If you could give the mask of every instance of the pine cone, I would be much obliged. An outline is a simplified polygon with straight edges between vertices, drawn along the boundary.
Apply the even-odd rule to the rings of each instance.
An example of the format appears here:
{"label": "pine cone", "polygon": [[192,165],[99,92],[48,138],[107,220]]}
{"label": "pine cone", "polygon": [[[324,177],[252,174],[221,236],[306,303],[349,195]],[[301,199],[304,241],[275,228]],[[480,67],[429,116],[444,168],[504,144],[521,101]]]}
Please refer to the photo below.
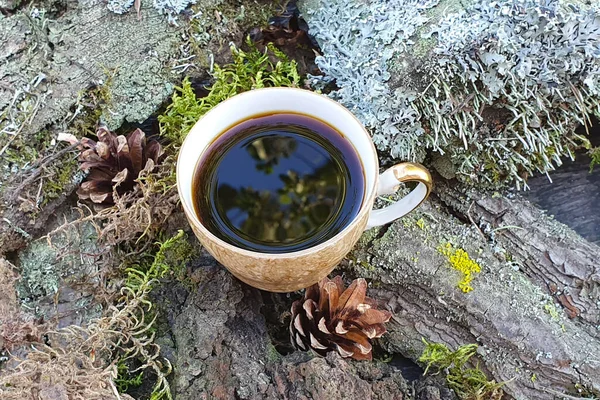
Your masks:
{"label": "pine cone", "polygon": [[327,278],[306,289],[304,300],[295,301],[291,307],[292,319],[290,326],[291,343],[298,349],[305,350],[311,349],[318,354],[323,356],[330,351],[336,351],[343,357],[351,357],[357,360],[372,360],[372,347],[368,339],[381,337],[386,331],[384,323],[390,320],[392,314],[388,311],[377,310],[377,303],[366,296],[367,282],[362,278],[354,280],[350,286],[345,290],[342,278],[338,276],[331,280]]}
{"label": "pine cone", "polygon": [[117,193],[122,194],[132,190],[141,171],[151,171],[159,161],[163,153],[161,146],[156,140],[146,141],[145,133],[138,128],[126,137],[121,135],[118,136],[111,132],[104,126],[100,126],[97,131],[98,143],[85,137],[80,141],[84,148],[79,157],[80,169],[89,171],[87,179],[76,192],[80,199],[90,199],[95,203],[110,204],[114,202],[113,195],[113,187],[116,187]]}

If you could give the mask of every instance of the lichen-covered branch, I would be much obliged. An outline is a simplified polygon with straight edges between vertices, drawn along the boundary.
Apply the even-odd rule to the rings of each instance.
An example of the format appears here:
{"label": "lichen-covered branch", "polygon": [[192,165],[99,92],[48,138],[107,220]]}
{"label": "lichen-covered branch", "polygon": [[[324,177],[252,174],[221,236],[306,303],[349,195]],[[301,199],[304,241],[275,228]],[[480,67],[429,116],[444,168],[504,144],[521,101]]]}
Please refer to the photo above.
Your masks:
{"label": "lichen-covered branch", "polygon": [[[546,391],[575,395],[578,388],[587,388],[589,393],[600,390],[600,368],[597,318],[600,298],[597,263],[591,262],[600,256],[600,248],[587,243],[568,228],[552,220],[524,200],[486,197],[476,192],[470,193],[470,199],[460,195],[458,190],[439,181],[437,192],[443,202],[434,196],[421,210],[386,229],[367,233],[345,269],[350,274],[367,278],[373,284],[373,294],[388,303],[395,315],[389,327],[390,335],[383,339],[384,347],[391,352],[399,352],[417,360],[424,348],[422,338],[454,348],[473,343],[479,344],[476,361],[486,374],[497,382],[504,382],[502,390],[517,399],[550,398]],[[449,242],[455,248],[462,248],[482,269],[470,283],[472,291],[465,293],[458,287],[462,277],[439,250],[439,246]],[[448,211],[461,218],[456,219]]]}
{"label": "lichen-covered branch", "polygon": [[325,76],[312,78],[315,85],[334,80],[338,88],[329,94],[352,110],[371,131],[378,148],[401,160],[422,160],[428,150],[448,159],[453,173],[461,180],[479,185],[496,186],[511,184],[523,187],[529,174],[549,172],[561,163],[561,157],[573,157],[573,149],[588,145],[586,137],[575,133],[576,125],[589,125],[591,115],[600,115],[600,7],[596,6],[568,6],[557,0],[546,1],[542,6],[537,0],[474,2],[459,7],[452,1],[401,0],[371,3],[307,0],[302,5],[306,18],[324,53],[316,61]]}
{"label": "lichen-covered branch", "polygon": [[[504,249],[504,257],[511,260],[528,278],[554,299],[553,303],[558,304],[568,318],[584,322],[581,327],[600,339],[600,269],[597,262],[600,249],[579,236],[562,224],[550,218],[542,211],[522,199],[493,198],[489,196],[479,197],[476,192],[463,191],[442,183],[437,190],[441,200],[465,218],[469,215],[494,244]],[[471,201],[469,195],[473,196]]]}

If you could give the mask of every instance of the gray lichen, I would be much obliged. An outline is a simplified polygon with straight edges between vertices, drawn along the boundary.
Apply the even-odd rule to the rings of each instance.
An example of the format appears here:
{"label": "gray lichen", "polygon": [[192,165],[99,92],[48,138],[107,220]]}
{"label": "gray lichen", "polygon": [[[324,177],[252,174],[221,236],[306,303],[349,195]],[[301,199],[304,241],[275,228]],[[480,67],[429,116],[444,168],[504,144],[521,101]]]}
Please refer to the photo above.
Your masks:
{"label": "gray lichen", "polygon": [[181,13],[184,10],[191,4],[195,4],[197,2],[194,0],[154,0],[153,2],[154,8],[162,14],[173,15]]}
{"label": "gray lichen", "polygon": [[[325,77],[311,77],[313,85],[327,83],[334,78],[339,89],[331,93],[332,97],[346,106],[370,129],[374,131],[374,141],[380,149],[391,150],[392,156],[404,159],[422,158],[425,154],[419,145],[424,131],[418,122],[419,114],[411,105],[416,94],[399,90],[394,93],[386,83],[391,78],[387,65],[397,51],[401,51],[413,43],[410,39],[416,29],[427,21],[423,11],[437,4],[437,0],[395,0],[387,2],[374,2],[349,4],[341,0],[330,1],[321,0],[316,3],[304,4],[305,16],[324,53],[315,60]],[[396,144],[396,137],[401,137],[405,140],[402,145]]]}
{"label": "gray lichen", "polygon": [[[440,16],[438,21],[427,21],[428,10],[438,3],[410,0],[397,0],[389,2],[354,3],[336,2],[305,3],[305,17],[325,52],[316,61],[326,77],[314,78],[313,82],[335,80],[338,87],[331,95],[354,112],[372,132],[377,147],[400,159],[422,160],[429,149],[450,159],[458,177],[464,181],[492,186],[508,183],[524,186],[527,175],[536,172],[546,173],[561,163],[561,156],[573,157],[573,149],[587,144],[587,139],[574,133],[575,126],[589,124],[590,115],[600,116],[600,6],[568,6],[557,0],[508,0],[492,2],[478,2],[459,11]],[[404,56],[421,65],[399,66],[416,72],[407,83],[395,75],[399,68],[389,66]],[[428,58],[415,58],[415,41],[433,49]],[[419,36],[414,31],[426,22],[429,28]],[[438,7],[445,7],[449,1],[442,1]]]}
{"label": "gray lichen", "polygon": [[20,254],[18,265],[21,270],[21,279],[17,287],[18,294],[24,307],[38,315],[46,317],[55,312],[53,303],[58,302],[61,309],[65,303],[74,303],[70,305],[78,309],[78,304],[83,307],[89,302],[89,290],[81,288],[86,287],[93,288],[98,281],[98,263],[103,251],[98,246],[96,241],[97,233],[93,225],[86,223],[78,227],[70,226],[64,231],[53,236],[50,240],[42,238],[33,242]]}
{"label": "gray lichen", "polygon": [[[153,7],[159,12],[168,16],[169,22],[175,23],[176,15],[180,13],[190,5],[197,2],[194,0],[153,0]],[[121,14],[128,12],[134,4],[134,0],[109,0],[107,6],[108,9],[114,13]]]}
{"label": "gray lichen", "polygon": [[474,5],[470,10],[450,15],[443,19],[431,33],[438,36],[438,44],[435,51],[439,56],[439,68],[430,89],[418,99],[417,106],[423,118],[429,122],[428,147],[441,152],[449,152],[460,173],[469,180],[475,181],[482,175],[492,184],[508,177],[515,180],[518,187],[524,181],[525,175],[536,171],[546,173],[561,163],[561,156],[573,157],[573,150],[587,141],[573,132],[577,124],[585,125],[590,114],[600,115],[600,9],[596,7],[585,9],[572,6],[565,8],[557,1],[523,0]]}
{"label": "gray lichen", "polygon": [[108,9],[113,12],[117,14],[122,14],[126,12],[133,6],[134,2],[134,0],[109,0],[107,6]]}

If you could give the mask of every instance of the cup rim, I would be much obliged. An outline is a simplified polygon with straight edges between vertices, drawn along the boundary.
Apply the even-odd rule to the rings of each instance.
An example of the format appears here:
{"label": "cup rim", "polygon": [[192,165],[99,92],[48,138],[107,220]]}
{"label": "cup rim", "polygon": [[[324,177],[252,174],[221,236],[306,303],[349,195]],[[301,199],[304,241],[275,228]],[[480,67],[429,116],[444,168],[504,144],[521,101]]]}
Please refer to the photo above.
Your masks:
{"label": "cup rim", "polygon": [[[258,259],[293,259],[314,254],[334,245],[344,236],[355,229],[357,224],[364,219],[365,214],[371,212],[374,200],[377,194],[379,159],[371,136],[364,126],[353,113],[341,104],[325,95],[305,89],[292,87],[269,87],[254,89],[234,95],[218,104],[197,120],[186,136],[179,150],[176,166],[176,181],[178,193],[185,214],[190,224],[196,227],[211,241],[238,254]],[[197,217],[195,210],[189,208],[182,196],[181,182],[179,178],[180,163],[182,150],[186,144],[194,127],[209,113],[218,108],[223,108],[231,99],[252,94],[259,91],[294,91],[322,97],[353,118],[360,127],[363,133],[368,137],[376,167],[376,175],[373,180],[370,196],[364,198],[360,210],[348,225],[334,236],[323,242],[311,247],[293,252],[279,253],[265,253],[244,249],[236,246],[221,239],[208,230]],[[199,155],[198,161],[206,149]],[[363,161],[359,152],[359,158]]]}

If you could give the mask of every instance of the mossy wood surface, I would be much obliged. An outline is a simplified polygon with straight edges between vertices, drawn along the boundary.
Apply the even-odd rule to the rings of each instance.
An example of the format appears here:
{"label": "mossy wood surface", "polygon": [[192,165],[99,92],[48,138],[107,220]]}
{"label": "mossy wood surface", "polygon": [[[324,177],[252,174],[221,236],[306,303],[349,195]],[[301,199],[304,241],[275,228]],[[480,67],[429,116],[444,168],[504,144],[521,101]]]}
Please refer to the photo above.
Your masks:
{"label": "mossy wood surface", "polygon": [[[377,297],[385,299],[396,314],[394,332],[387,338],[386,349],[417,357],[423,349],[421,338],[445,344],[452,348],[469,343],[478,343],[479,366],[498,382],[505,382],[504,391],[518,399],[552,399],[556,393],[574,393],[575,383],[591,385],[596,391],[600,386],[600,365],[596,356],[600,350],[599,332],[600,276],[596,261],[600,255],[600,248],[587,242],[565,226],[557,222],[523,199],[492,198],[477,192],[466,193],[439,179],[434,196],[421,212],[375,234],[373,241],[367,238],[354,257],[376,267],[370,271],[352,263],[349,267],[352,272],[371,280]],[[460,275],[436,249],[437,244],[450,242],[468,252],[481,266],[481,271],[471,283],[473,290],[466,294],[459,290]],[[423,229],[414,223],[419,217],[426,221]]]}
{"label": "mossy wood surface", "polygon": [[[36,235],[45,229],[46,220],[83,179],[76,174],[75,152],[71,152],[47,165],[43,163],[64,147],[55,145],[58,132],[71,131],[79,137],[92,132],[99,116],[115,128],[126,122],[142,122],[160,106],[171,94],[178,76],[170,71],[182,43],[181,28],[172,27],[144,1],[141,13],[142,19],[138,21],[134,13],[119,17],[109,12],[104,1],[87,1],[45,2],[26,6],[7,16],[0,15],[0,40],[3,44],[0,56],[0,129],[4,130],[0,138],[0,190],[3,200],[0,210],[4,219],[0,226],[0,245],[5,252],[21,247],[28,239],[27,234]],[[67,176],[60,181],[60,173]]]}
{"label": "mossy wood surface", "polygon": [[[520,197],[487,194],[458,185],[450,172],[446,178],[437,175],[435,192],[421,209],[390,225],[365,232],[359,244],[334,273],[349,279],[363,277],[369,282],[368,296],[378,299],[395,314],[385,337],[377,341],[373,363],[347,361],[334,354],[321,358],[292,350],[287,344],[287,311],[298,294],[267,294],[239,282],[198,246],[181,211],[175,211],[164,224],[165,236],[187,241],[181,245],[140,259],[131,265],[121,283],[129,290],[147,286],[142,302],[154,305],[148,319],[157,318],[151,332],[174,371],[167,378],[175,399],[391,399],[450,400],[456,398],[445,383],[444,371],[409,382],[405,370],[394,361],[404,355],[416,362],[426,347],[422,339],[454,349],[477,343],[477,352],[465,367],[478,368],[505,391],[507,399],[561,399],[561,395],[592,398],[600,393],[600,249]],[[57,151],[51,141],[60,130],[72,128],[78,110],[85,112],[89,98],[80,99],[81,92],[110,78],[110,104],[104,99],[105,91],[91,91],[101,97],[102,117],[116,128],[124,122],[140,122],[155,113],[182,77],[175,72],[187,68],[199,75],[206,73],[213,53],[218,61],[229,53],[228,40],[242,41],[242,32],[255,22],[241,22],[245,17],[265,21],[275,7],[270,3],[244,2],[244,10],[232,1],[199,2],[192,10],[200,16],[188,25],[182,17],[180,27],[169,26],[148,1],[142,0],[141,22],[133,12],[119,16],[108,12],[105,2],[58,2],[18,9],[19,2],[0,2],[0,7],[12,10],[0,18],[0,33],[3,43],[0,92],[1,128],[19,134],[0,137],[0,148],[10,141],[13,158],[8,165],[2,158],[0,252],[16,264],[15,268],[2,260],[4,270],[14,269],[20,276],[15,297],[8,287],[4,297],[13,304],[17,296],[25,314],[45,315],[52,326],[79,325],[100,314],[98,298],[108,278],[98,269],[102,256],[117,250],[96,245],[93,226],[86,224],[67,230],[50,245],[43,234],[61,224],[65,214],[70,221],[77,217],[66,197],[78,184],[74,171],[60,195],[42,206],[45,181],[58,181],[44,174],[51,166],[73,164],[73,151],[67,152],[72,158],[43,163]],[[392,16],[407,26],[392,26],[395,35],[380,43],[387,45],[401,35],[402,52],[385,56],[394,63],[389,83],[398,86],[409,75],[417,82],[422,75],[416,60],[431,60],[435,40],[406,42],[414,34],[420,34],[447,14],[471,6],[472,2],[406,0],[391,12],[369,5],[380,18]],[[410,134],[421,134],[415,112],[407,111],[396,119],[386,109],[377,109],[389,126],[409,127],[403,143],[413,147]],[[354,60],[376,75],[359,77],[353,84],[358,94],[381,88],[373,53]],[[405,107],[407,98],[383,89],[373,97],[365,96],[360,100],[372,105],[383,98],[393,108]],[[329,13],[339,26],[336,34],[352,37],[355,22],[337,13]],[[182,50],[198,57],[193,67],[180,60]],[[194,256],[176,265],[168,264],[188,250]],[[27,318],[10,306],[11,321]],[[0,376],[10,369],[1,356]],[[327,5],[348,7],[346,2],[332,1]],[[22,188],[18,196],[6,188]],[[0,319],[2,330],[11,325]],[[13,271],[4,280],[13,282]],[[449,160],[435,159],[438,166]],[[339,45],[332,35],[329,44]],[[177,230],[185,229],[189,240]],[[322,34],[327,28],[316,23]]]}
{"label": "mossy wood surface", "polygon": [[[522,198],[511,199],[460,190],[438,177],[436,192],[421,210],[387,227],[367,231],[356,248],[336,271],[347,278],[364,277],[369,283],[369,294],[383,302],[395,314],[388,326],[389,333],[376,343],[387,354],[402,354],[414,360],[419,359],[425,347],[422,338],[455,349],[468,344],[478,344],[477,352],[468,362],[468,368],[476,367],[501,386],[509,399],[559,399],[561,394],[577,395],[583,387],[591,394],[600,389],[598,313],[600,297],[598,270],[595,261],[600,255],[600,247],[587,242],[567,227],[557,222]],[[242,398],[300,398],[304,395],[316,398],[397,398],[401,392],[408,399],[452,399],[452,395],[444,390],[443,373],[435,377],[443,380],[406,382],[395,365],[382,363],[376,352],[374,363],[357,363],[340,360],[338,356],[309,360],[299,352],[281,355],[272,346],[277,343],[271,331],[275,327],[287,331],[269,300],[275,298],[284,313],[289,296],[263,294],[238,282],[216,265],[211,257],[205,254],[192,262],[194,287],[192,292],[182,286],[164,287],[158,297],[165,300],[170,335],[166,347],[176,364],[173,388],[177,398],[192,398],[204,392],[225,399],[237,392]],[[459,285],[464,276],[451,265],[443,250],[448,243],[468,254],[481,268],[470,283],[472,291],[464,294]],[[376,392],[385,386],[386,395]]]}

